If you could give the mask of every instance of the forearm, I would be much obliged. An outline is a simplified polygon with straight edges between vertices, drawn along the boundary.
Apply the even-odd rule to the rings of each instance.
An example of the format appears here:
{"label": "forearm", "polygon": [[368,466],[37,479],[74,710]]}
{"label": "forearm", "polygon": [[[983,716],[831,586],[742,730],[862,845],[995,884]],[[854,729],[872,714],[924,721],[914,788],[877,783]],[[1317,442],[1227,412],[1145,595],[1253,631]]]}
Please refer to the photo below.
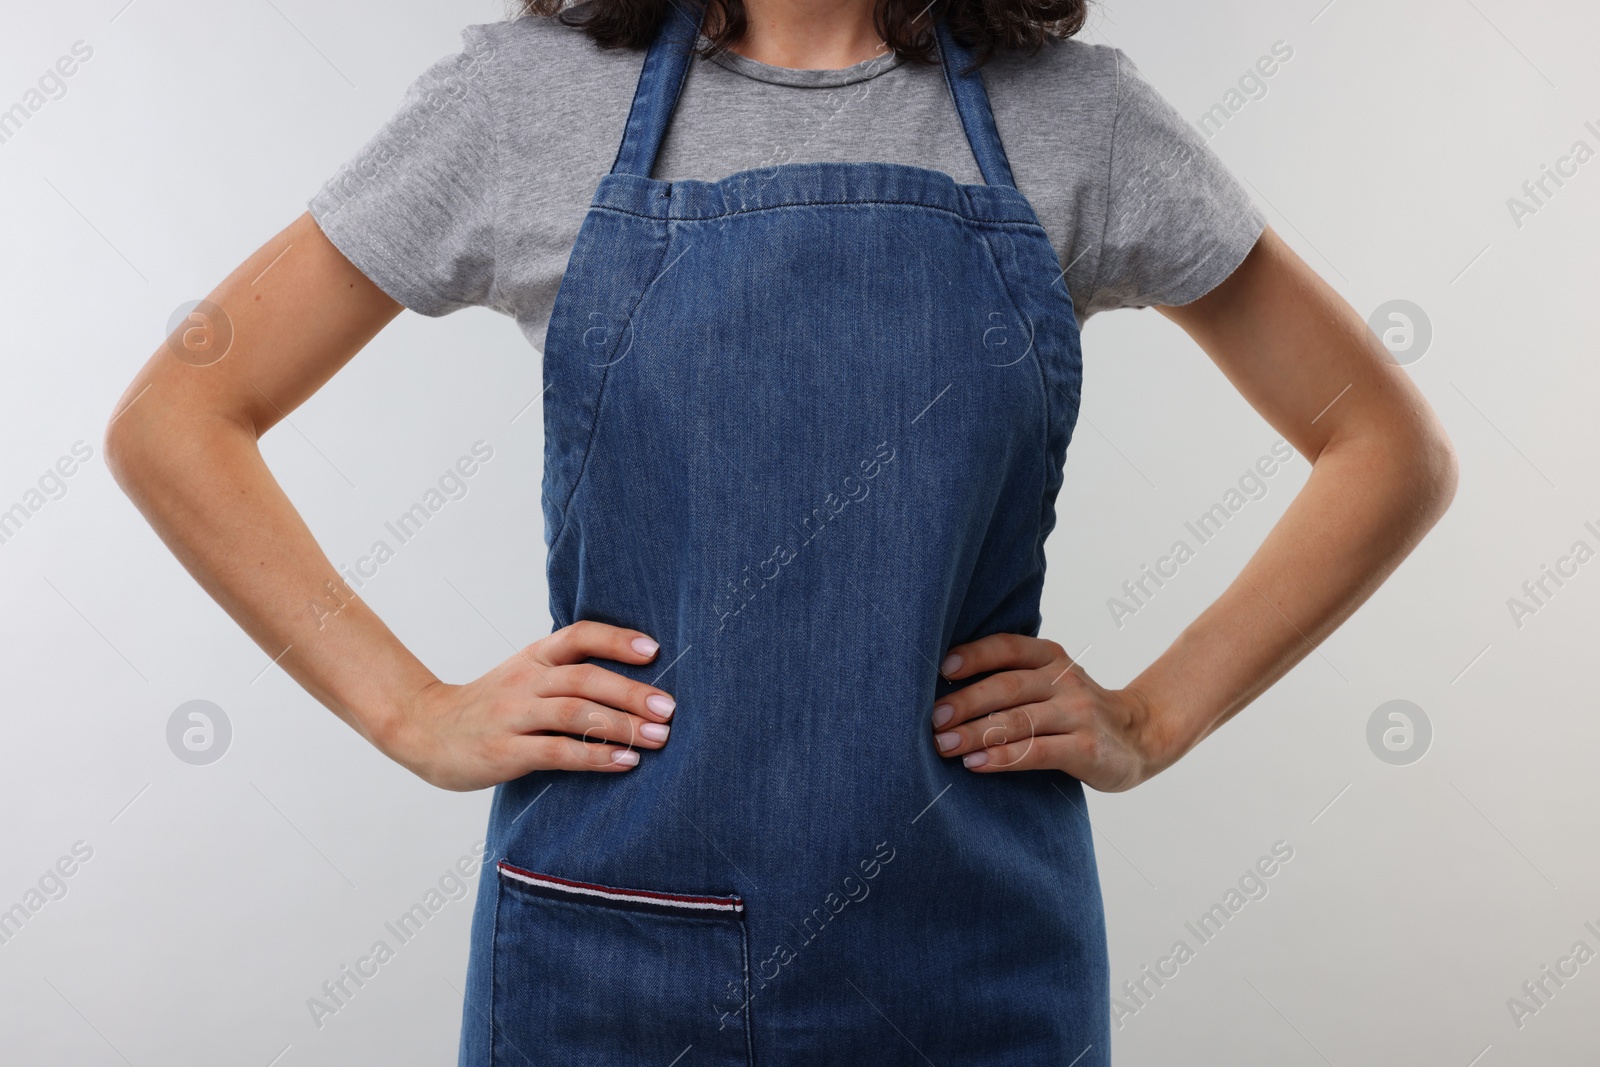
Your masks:
{"label": "forearm", "polygon": [[1276,682],[1349,617],[1405,558],[1447,507],[1454,488],[1454,463],[1447,442],[1426,433],[1398,431],[1333,439],[1316,458],[1308,481],[1236,579],[1127,689],[1147,708],[1158,772],[1172,763]]}
{"label": "forearm", "polygon": [[414,694],[437,679],[348,587],[318,545],[262,458],[253,429],[218,415],[162,406],[158,417],[140,419],[141,405],[153,409],[154,396],[145,396],[121,415],[108,434],[106,455],[118,482],[185,568],[272,660],[318,700],[370,740]]}

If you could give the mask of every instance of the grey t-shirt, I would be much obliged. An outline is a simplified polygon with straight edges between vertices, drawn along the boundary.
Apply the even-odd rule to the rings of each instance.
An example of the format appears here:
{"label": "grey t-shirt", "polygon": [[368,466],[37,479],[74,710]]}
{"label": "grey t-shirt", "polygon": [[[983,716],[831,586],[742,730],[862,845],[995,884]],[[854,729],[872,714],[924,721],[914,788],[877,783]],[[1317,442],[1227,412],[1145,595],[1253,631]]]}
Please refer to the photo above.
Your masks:
{"label": "grey t-shirt", "polygon": [[[331,241],[385,292],[410,309],[432,316],[479,304],[513,315],[534,345],[542,346],[556,291],[596,185],[613,164],[644,56],[643,50],[602,49],[581,31],[542,16],[465,28],[463,51],[439,61],[414,81],[395,116],[309,202],[311,213]],[[1081,323],[1098,310],[1192,302],[1228,276],[1263,232],[1264,217],[1198,134],[1140,75],[1122,50],[1070,39],[1050,42],[1034,56],[1001,53],[980,69],[1018,189],[1030,200],[1058,255]],[[653,173],[655,178],[715,180],[741,170],[794,162],[890,162],[941,170],[962,183],[983,183],[939,66],[901,60],[892,51],[838,71],[791,70],[730,54],[693,62]]]}

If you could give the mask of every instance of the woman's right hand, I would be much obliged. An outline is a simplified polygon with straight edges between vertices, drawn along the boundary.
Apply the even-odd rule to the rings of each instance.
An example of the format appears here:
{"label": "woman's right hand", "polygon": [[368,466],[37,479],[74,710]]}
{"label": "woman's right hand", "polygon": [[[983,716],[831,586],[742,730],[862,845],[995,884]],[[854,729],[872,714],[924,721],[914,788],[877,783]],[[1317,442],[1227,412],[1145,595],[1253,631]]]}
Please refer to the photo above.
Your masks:
{"label": "woman's right hand", "polygon": [[433,785],[463,791],[487,787],[538,769],[622,771],[637,763],[640,749],[661,748],[672,705],[667,693],[584,661],[589,657],[636,665],[650,663],[658,650],[643,633],[583,620],[524,649],[478,680],[465,685],[444,684],[410,652],[334,567],[266,464],[258,439],[299,407],[401,311],[401,306],[352,264],[305,212],[224,279],[149,358],[122,397],[108,423],[103,450],[109,470],[182,564],[258,645],[269,661],[385,753]]}
{"label": "woman's right hand", "polygon": [[445,789],[467,791],[488,787],[537,770],[626,771],[640,761],[635,748],[658,749],[665,745],[675,702],[667,692],[582,660],[593,657],[635,664],[650,662],[659,645],[642,632],[582,619],[521,650],[477,680],[463,685],[434,682],[417,693],[406,709],[374,733],[379,749],[426,781]]}

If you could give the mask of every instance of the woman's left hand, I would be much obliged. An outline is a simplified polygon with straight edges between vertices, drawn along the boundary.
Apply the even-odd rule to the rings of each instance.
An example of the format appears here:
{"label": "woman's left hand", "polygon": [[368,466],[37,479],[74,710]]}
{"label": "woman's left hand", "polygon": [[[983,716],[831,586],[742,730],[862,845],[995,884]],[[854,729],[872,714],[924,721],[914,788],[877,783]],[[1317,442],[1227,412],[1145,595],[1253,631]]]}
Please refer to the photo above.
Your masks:
{"label": "woman's left hand", "polygon": [[932,712],[936,746],[942,756],[961,757],[968,768],[979,773],[1049,769],[1061,770],[1097,790],[1108,792],[1128,791],[1175,761],[1150,703],[1133,690],[1108,690],[1093,682],[1057,642],[1002,632],[949,650],[940,673],[951,681],[987,672],[997,672],[938,700]]}

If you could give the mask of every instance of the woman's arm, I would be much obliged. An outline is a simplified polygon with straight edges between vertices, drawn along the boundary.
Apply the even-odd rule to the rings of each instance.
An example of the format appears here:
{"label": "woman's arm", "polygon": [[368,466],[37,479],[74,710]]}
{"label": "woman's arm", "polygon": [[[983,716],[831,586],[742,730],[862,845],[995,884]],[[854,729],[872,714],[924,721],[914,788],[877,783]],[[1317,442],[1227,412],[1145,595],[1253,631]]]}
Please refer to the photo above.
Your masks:
{"label": "woman's arm", "polygon": [[[321,387],[402,309],[349,262],[306,214],[234,270],[209,297],[231,327],[232,341],[223,358],[183,344],[184,328],[151,357],[120,400],[107,428],[103,450],[114,477],[184,566],[257,644],[307,691],[388,755],[436,785],[458,789],[480,788],[540,768],[622,770],[638,760],[628,749],[579,741],[569,733],[657,749],[664,741],[672,702],[663,692],[582,661],[592,656],[634,663],[648,662],[656,648],[644,634],[595,623],[578,623],[524,649],[476,682],[460,686],[442,684],[344,583],[266,466],[257,439]],[[208,341],[202,332],[189,335],[195,345]]]}
{"label": "woman's arm", "polygon": [[1285,674],[1364,602],[1437,522],[1454,495],[1457,477],[1456,457],[1442,427],[1406,372],[1394,363],[1357,313],[1268,228],[1241,265],[1217,288],[1188,305],[1158,309],[1195,339],[1258,412],[1313,465],[1308,481],[1232,584],[1146,669],[1122,691],[1098,687],[1055,642],[1001,634],[949,650],[960,662],[943,668],[950,679],[1000,671],[940,701],[954,710],[935,712],[935,727],[959,741],[940,750],[984,771],[1058,767],[1099,790],[1125,790],[1164,770]]}

